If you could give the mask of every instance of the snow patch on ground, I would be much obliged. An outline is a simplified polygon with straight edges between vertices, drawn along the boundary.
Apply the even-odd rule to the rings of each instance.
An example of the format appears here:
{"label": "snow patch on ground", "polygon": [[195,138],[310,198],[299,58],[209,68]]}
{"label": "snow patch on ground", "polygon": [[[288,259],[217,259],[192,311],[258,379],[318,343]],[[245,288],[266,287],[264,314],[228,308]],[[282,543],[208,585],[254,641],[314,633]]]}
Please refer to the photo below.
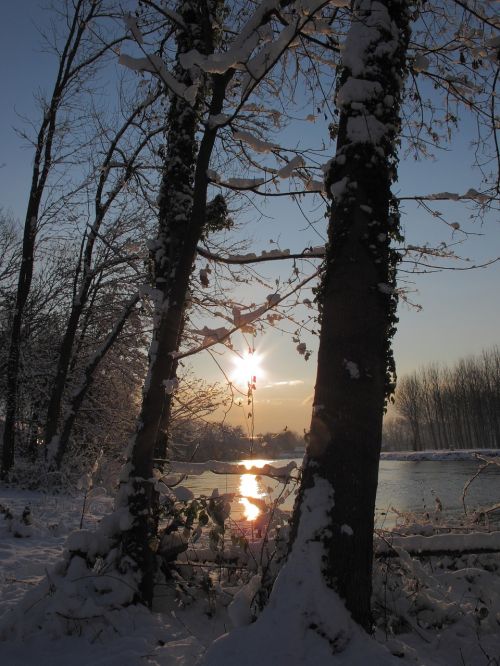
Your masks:
{"label": "snow patch on ground", "polygon": [[313,488],[307,489],[304,494],[304,503],[296,541],[289,557],[279,574],[274,586],[269,602],[255,623],[245,627],[238,627],[215,642],[201,661],[200,666],[216,666],[234,664],[246,666],[316,666],[320,664],[348,664],[352,666],[364,666],[369,663],[375,663],[380,665],[400,663],[382,646],[368,636],[353,622],[337,594],[325,586],[322,572],[322,560],[324,548],[320,540],[328,521],[328,514],[334,500],[331,485],[321,477],[317,477]]}
{"label": "snow patch on ground", "polygon": [[[15,537],[7,519],[0,515],[0,626],[12,628],[0,640],[1,663],[10,666],[141,666],[194,666],[200,659],[203,666],[305,666],[323,664],[358,666],[390,664],[432,666],[483,666],[488,662],[485,653],[497,661],[500,655],[500,553],[461,554],[452,552],[460,549],[499,548],[499,533],[482,531],[477,526],[469,534],[456,534],[454,530],[428,529],[424,532],[398,530],[401,534],[385,532],[378,538],[374,580],[374,607],[377,629],[374,639],[367,636],[353,623],[336,593],[324,586],[321,571],[323,547],[319,539],[334,497],[328,484],[320,479],[314,488],[306,492],[304,511],[296,543],[288,562],[279,573],[269,604],[254,623],[248,625],[256,608],[252,604],[261,572],[255,569],[246,586],[232,581],[233,588],[215,580],[211,593],[200,591],[197,600],[180,606],[173,592],[174,584],[159,587],[153,613],[135,606],[107,613],[105,624],[99,617],[80,622],[54,617],[52,622],[65,622],[70,634],[53,639],[49,631],[18,634],[10,619],[32,605],[32,611],[41,614],[52,589],[46,580],[60,563],[67,535],[80,526],[83,496],[51,495],[0,486],[0,502],[18,521],[26,506],[30,506],[32,522],[24,537]],[[82,527],[90,531],[112,510],[113,499],[101,493],[87,505]],[[408,553],[421,550],[435,554],[421,558]],[[216,641],[233,623],[237,627]],[[473,457],[475,452],[452,452]],[[87,611],[81,606],[76,610],[81,616]],[[350,526],[344,525],[343,534],[349,534]],[[201,548],[191,561],[204,554]],[[44,629],[50,625],[43,617]]]}

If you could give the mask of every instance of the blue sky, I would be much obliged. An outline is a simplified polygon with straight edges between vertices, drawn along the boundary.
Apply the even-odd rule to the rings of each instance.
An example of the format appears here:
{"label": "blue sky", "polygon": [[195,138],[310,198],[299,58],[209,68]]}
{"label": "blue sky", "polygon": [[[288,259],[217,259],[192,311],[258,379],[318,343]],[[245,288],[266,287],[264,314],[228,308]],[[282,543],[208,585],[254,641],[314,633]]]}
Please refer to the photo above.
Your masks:
{"label": "blue sky", "polygon": [[[488,269],[471,271],[449,271],[413,277],[413,300],[423,307],[420,311],[401,305],[399,329],[394,344],[399,375],[432,361],[451,363],[461,357],[476,353],[499,342],[500,324],[499,289],[500,267],[498,263]],[[0,205],[22,220],[29,183],[32,152],[13,131],[13,126],[24,127],[18,113],[35,119],[34,91],[50,87],[54,73],[51,57],[40,52],[40,40],[34,24],[46,21],[46,13],[40,10],[35,0],[22,0],[16,3],[10,1],[3,4],[0,28],[0,72],[2,95],[0,110]],[[300,430],[308,425],[310,409],[308,399],[314,389],[315,355],[307,362],[295,352],[295,346],[289,338],[272,332],[255,340],[265,357],[266,376],[257,390],[257,430],[287,426]],[[478,187],[479,179],[469,166],[471,159],[469,144],[472,137],[472,125],[465,121],[451,151],[441,151],[436,161],[414,162],[411,158],[401,160],[399,181],[396,190],[402,194],[428,193],[444,190],[462,193],[470,187]],[[304,231],[305,223],[297,209],[281,200],[267,205],[265,210],[275,219],[251,220],[246,228],[256,252],[270,249],[269,239],[278,240],[282,247],[297,251],[309,245],[322,244],[319,235],[310,229]],[[467,211],[463,205],[448,204],[437,207],[454,221],[480,235],[470,237],[458,250],[477,264],[500,254],[500,226],[497,219],[488,219],[482,227],[468,225]],[[409,243],[449,241],[452,237],[449,229],[408,203],[404,205],[403,224]],[[220,379],[216,366],[206,355],[195,360],[195,369],[212,380]],[[315,142],[325,128],[303,122],[297,140]],[[262,302],[268,292],[256,286],[252,299]],[[283,270],[281,266],[262,271],[272,276]],[[459,240],[460,234],[454,233],[453,240]],[[305,341],[313,345],[312,336]]]}

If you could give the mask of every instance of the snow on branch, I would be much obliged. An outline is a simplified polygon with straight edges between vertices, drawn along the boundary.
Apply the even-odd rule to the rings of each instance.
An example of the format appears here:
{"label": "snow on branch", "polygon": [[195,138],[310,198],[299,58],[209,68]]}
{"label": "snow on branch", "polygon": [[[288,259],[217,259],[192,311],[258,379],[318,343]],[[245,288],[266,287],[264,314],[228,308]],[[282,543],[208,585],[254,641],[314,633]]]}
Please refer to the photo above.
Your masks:
{"label": "snow on branch", "polygon": [[182,98],[192,105],[195,101],[198,89],[198,83],[194,84],[190,86],[186,86],[180,82],[168,71],[164,62],[160,56],[153,54],[148,55],[144,57],[136,58],[126,54],[120,54],[119,59],[120,64],[132,70],[142,72],[150,72],[159,77],[162,81],[173,93]]}
{"label": "snow on branch", "polygon": [[189,69],[195,65],[207,73],[223,74],[232,68],[239,69],[248,60],[260,41],[271,38],[268,23],[274,12],[280,8],[281,0],[263,0],[242,28],[229,49],[223,53],[216,53],[206,56],[194,49],[180,57],[180,63],[184,68]]}
{"label": "snow on branch", "polygon": [[230,331],[225,327],[221,327],[214,329],[205,326],[201,329],[191,329],[190,332],[195,335],[203,336],[203,340],[202,345],[204,347],[210,346],[218,342],[222,342],[226,340],[230,335]]}
{"label": "snow on branch", "polygon": [[131,14],[124,16],[124,20],[127,30],[131,30],[130,31],[133,37],[138,44],[144,44],[144,39],[142,33],[137,23],[137,20]]}
{"label": "snow on branch", "polygon": [[251,147],[255,152],[262,153],[268,153],[278,149],[278,146],[275,144],[271,144],[267,142],[260,139],[247,131],[239,130],[234,130],[233,135],[234,139],[245,143]]}
{"label": "snow on branch", "polygon": [[262,251],[259,256],[254,253],[250,253],[242,255],[230,255],[225,257],[212,253],[201,247],[196,248],[198,252],[202,257],[215,262],[236,265],[240,265],[258,263],[278,260],[299,259],[322,259],[325,255],[325,246],[308,247],[299,253],[290,253],[290,250],[272,250],[268,252]]}
{"label": "snow on branch", "polygon": [[[204,335],[204,340],[201,346],[199,346],[185,352],[170,352],[178,360],[191,356],[212,346],[218,343],[222,343],[229,339],[231,335],[240,329],[240,326],[235,326],[231,331],[224,328],[212,329],[205,327],[199,331],[193,331],[193,332]],[[287,298],[294,294],[319,275],[320,269],[319,269],[303,280],[287,293],[284,295],[275,294],[268,296],[267,304],[259,315],[260,316],[269,310],[273,309]]]}
{"label": "snow on branch", "polygon": [[297,464],[292,461],[286,464],[266,464],[262,466],[249,466],[244,464],[210,460],[210,461],[198,463],[177,461],[170,461],[170,473],[186,475],[200,475],[206,472],[211,472],[217,474],[235,474],[233,475],[248,474],[265,476],[282,479],[288,479],[292,471],[297,468]]}
{"label": "snow on branch", "polygon": [[408,200],[451,201],[472,200],[482,204],[486,203],[491,200],[491,197],[484,193],[479,192],[473,188],[469,188],[464,194],[460,194],[452,192],[447,192],[447,191],[422,195],[417,195],[404,197],[399,197],[399,200]]}
{"label": "snow on branch", "polygon": [[483,532],[456,534],[456,533],[437,534],[430,536],[417,535],[405,536],[391,536],[390,539],[378,538],[375,542],[375,550],[377,558],[383,555],[396,556],[402,550],[408,553],[422,556],[426,555],[439,554],[494,552],[500,551],[500,531],[493,532]]}
{"label": "snow on branch", "polygon": [[249,179],[239,178],[229,178],[227,181],[218,183],[231,189],[247,190],[251,190],[264,184],[266,179],[258,178]]}
{"label": "snow on branch", "polygon": [[277,177],[284,179],[288,178],[292,175],[293,171],[297,169],[305,166],[304,160],[301,156],[297,155],[292,159],[283,167],[277,172]]}
{"label": "snow on branch", "polygon": [[[247,99],[254,87],[276,63],[281,55],[308,24],[314,22],[314,14],[331,3],[339,7],[348,7],[348,0],[318,0],[299,0],[292,2],[285,0],[262,0],[233,41],[227,51],[205,55],[194,49],[180,56],[179,62],[186,70],[197,66],[204,72],[212,74],[225,74],[230,70],[243,70],[245,74],[241,82],[241,104]],[[275,39],[270,22],[282,9],[287,9],[287,22]],[[227,124],[238,114],[236,110],[231,117],[222,117],[220,113],[218,118],[208,120],[216,126]]]}

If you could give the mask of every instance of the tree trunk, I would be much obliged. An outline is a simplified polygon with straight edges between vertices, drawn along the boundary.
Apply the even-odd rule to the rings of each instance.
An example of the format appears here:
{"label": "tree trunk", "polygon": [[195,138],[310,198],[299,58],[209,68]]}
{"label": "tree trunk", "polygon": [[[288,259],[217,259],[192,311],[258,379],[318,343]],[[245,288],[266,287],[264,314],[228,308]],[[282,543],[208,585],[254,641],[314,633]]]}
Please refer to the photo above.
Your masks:
{"label": "tree trunk", "polygon": [[354,2],[354,15],[343,53],[343,68],[337,99],[340,115],[336,155],[327,174],[327,190],[332,198],[329,234],[325,271],[319,294],[321,332],[313,412],[302,485],[294,514],[292,535],[296,535],[299,523],[302,519],[300,501],[306,490],[325,478],[333,489],[333,501],[323,540],[326,555],[323,572],[327,583],[339,593],[355,620],[368,631],[372,628],[371,601],[374,513],[385,401],[393,386],[394,372],[390,343],[396,321],[395,273],[397,257],[390,247],[390,241],[398,236],[398,214],[390,189],[396,175],[396,144],[399,125],[399,106],[408,38],[408,14],[406,4],[400,0],[359,1]]}
{"label": "tree trunk", "polygon": [[[150,350],[150,365],[144,388],[142,406],[131,450],[129,482],[124,500],[135,519],[133,527],[123,535],[124,550],[131,556],[140,572],[139,589],[142,601],[148,604],[152,602],[155,565],[155,557],[150,543],[156,535],[155,496],[152,480],[155,449],[161,425],[168,421],[171,400],[166,400],[165,381],[174,380],[177,365],[176,354],[180,344],[186,299],[197,247],[205,222],[205,217],[208,182],[207,172],[217,129],[206,128],[197,154],[196,133],[198,129],[198,102],[192,106],[181,97],[173,97],[169,113],[166,158],[160,196],[159,235],[153,252],[156,302],[155,307],[153,339]],[[211,12],[219,0],[213,2],[181,3],[180,10],[188,30],[178,30],[178,54],[183,53],[195,48],[204,53],[213,52]],[[210,114],[215,115],[221,112],[228,75],[214,76]],[[188,71],[178,68],[177,79],[189,86],[192,82]],[[198,26],[196,36],[194,26]]]}
{"label": "tree trunk", "polygon": [[85,0],[77,0],[67,12],[67,37],[62,49],[58,53],[59,58],[57,76],[49,103],[43,109],[43,118],[37,135],[30,190],[24,228],[21,265],[20,269],[7,363],[6,402],[1,474],[5,477],[14,463],[15,427],[17,406],[22,327],[24,310],[29,296],[33,274],[36,239],[38,230],[40,206],[50,172],[55,159],[54,152],[54,139],[58,126],[58,114],[65,101],[65,94],[72,95],[71,84],[83,76],[84,69],[88,66],[92,67],[100,56],[107,50],[107,46],[100,46],[99,53],[87,53],[87,59],[75,65],[84,36],[95,15],[100,10],[100,2],[92,2],[88,4]]}
{"label": "tree trunk", "polygon": [[57,435],[61,408],[61,404],[66,383],[68,370],[72,355],[74,342],[82,310],[81,306],[73,304],[59,352],[56,373],[50,396],[45,425],[45,431],[44,438],[46,454],[48,454],[50,458],[54,444],[53,440]]}
{"label": "tree trunk", "polygon": [[121,315],[117,320],[113,328],[99,349],[92,355],[92,359],[83,370],[83,379],[78,387],[73,392],[70,398],[68,411],[61,425],[60,434],[57,438],[58,445],[54,457],[54,461],[57,469],[60,469],[62,461],[66,452],[74,424],[81,406],[86,395],[92,384],[95,373],[107,353],[115,342],[139,300],[139,296],[135,294],[126,305]]}
{"label": "tree trunk", "polygon": [[22,251],[22,258],[19,275],[14,315],[10,335],[10,343],[7,361],[5,418],[3,438],[2,461],[2,476],[6,476],[14,463],[15,431],[21,343],[21,336],[24,310],[29,296],[33,274],[35,243],[37,228],[38,213],[40,202],[36,186],[38,179],[38,173],[35,167],[31,194],[25,221]]}

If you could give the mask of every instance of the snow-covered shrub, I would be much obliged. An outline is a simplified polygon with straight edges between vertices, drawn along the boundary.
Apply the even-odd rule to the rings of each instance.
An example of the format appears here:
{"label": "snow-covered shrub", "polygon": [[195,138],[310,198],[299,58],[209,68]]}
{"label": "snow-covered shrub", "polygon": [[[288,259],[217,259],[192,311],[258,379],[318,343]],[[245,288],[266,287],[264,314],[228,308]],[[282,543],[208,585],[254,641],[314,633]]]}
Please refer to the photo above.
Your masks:
{"label": "snow-covered shrub", "polygon": [[14,537],[21,538],[31,537],[32,533],[32,521],[31,510],[29,506],[26,506],[20,516],[13,513],[9,507],[0,504],[0,521],[3,517],[3,521],[7,529]]}
{"label": "snow-covered shrub", "polygon": [[[403,550],[398,548],[398,556],[380,558],[376,560],[374,568],[373,607],[377,629],[384,633],[389,642],[396,640],[402,651],[401,656],[407,655],[405,642],[417,635],[429,643],[437,641],[436,636],[450,637],[455,642],[453,646],[458,660],[446,663],[459,663],[461,649],[474,643],[480,653],[483,642],[495,641],[500,627],[500,553],[438,555],[430,557],[413,557]],[[439,640],[435,647],[439,648]]]}
{"label": "snow-covered shrub", "polygon": [[225,605],[234,597],[239,610],[235,612],[235,618],[245,616],[248,620],[256,618],[265,605],[274,581],[286,553],[288,533],[287,515],[279,508],[291,491],[286,477],[277,498],[271,499],[271,487],[267,499],[251,499],[262,510],[257,518],[250,522],[234,520],[231,516],[231,503],[236,497],[232,494],[219,495],[217,490],[209,497],[204,496],[194,497],[189,489],[175,483],[175,477],[162,477],[158,475],[157,489],[162,489],[159,538],[156,548],[161,561],[161,571],[164,579],[159,581],[159,585],[166,585],[169,580],[173,580],[177,603],[182,607],[191,604],[201,596],[209,603],[207,611],[211,616],[218,603]]}

